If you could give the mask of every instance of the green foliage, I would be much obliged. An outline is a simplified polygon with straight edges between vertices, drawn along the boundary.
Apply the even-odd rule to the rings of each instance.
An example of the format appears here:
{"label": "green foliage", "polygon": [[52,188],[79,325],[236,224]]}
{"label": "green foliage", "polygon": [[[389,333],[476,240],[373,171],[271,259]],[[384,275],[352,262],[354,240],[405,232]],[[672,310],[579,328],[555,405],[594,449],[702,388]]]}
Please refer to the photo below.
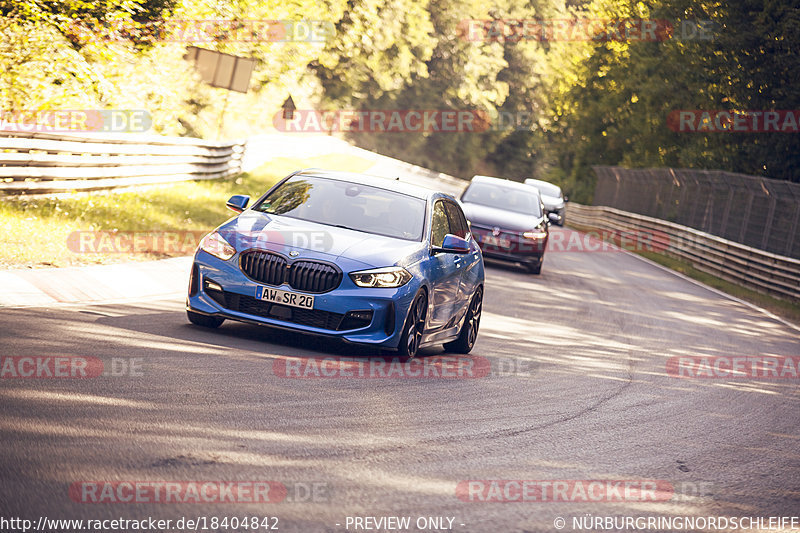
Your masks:
{"label": "green foliage", "polygon": [[[576,198],[586,202],[591,195],[592,165],[620,165],[634,167],[677,167],[719,169],[800,181],[800,154],[797,134],[737,132],[675,132],[667,126],[668,113],[679,110],[797,110],[800,98],[790,82],[800,78],[800,58],[793,52],[800,44],[800,9],[796,3],[756,2],[713,2],[693,0],[661,0],[644,4],[635,0],[595,0],[585,8],[586,16],[637,17],[670,20],[675,30],[671,38],[660,42],[594,43],[551,55],[550,61],[573,66],[560,77],[567,82],[550,90],[553,127],[542,141],[549,158]],[[706,20],[713,23],[704,38],[686,39],[680,34],[684,24]]]}
{"label": "green foliage", "polygon": [[[354,88],[346,80],[332,78],[325,87],[328,92],[334,94],[357,94],[358,108],[443,111],[448,110],[484,111],[490,116],[508,97],[508,84],[497,78],[507,64],[503,57],[503,46],[497,43],[476,43],[464,39],[462,20],[488,18],[490,5],[479,0],[432,0],[424,19],[430,21],[432,34],[428,38],[434,45],[429,54],[422,56],[424,63],[411,74],[408,82],[391,92],[382,91],[379,80],[367,80],[372,89]],[[368,133],[354,134],[353,138],[359,145],[456,175],[468,176],[486,154],[488,145],[496,142],[489,133],[461,132],[434,132]]]}
{"label": "green foliage", "polygon": [[[800,181],[798,133],[678,133],[668,128],[667,117],[676,110],[795,110],[800,108],[800,94],[793,85],[800,77],[800,3],[753,0],[580,0],[323,0],[233,0],[219,3],[205,0],[0,0],[0,70],[0,106],[5,110],[109,108],[146,109],[152,114],[155,133],[239,138],[269,130],[283,100],[291,93],[299,109],[471,110],[492,117],[494,127],[482,132],[356,133],[350,136],[361,146],[466,178],[478,172],[518,179],[537,177],[555,181],[578,201],[590,201],[594,185],[593,165],[664,166],[721,169]],[[230,41],[223,32],[197,45],[258,60],[248,95],[207,87],[183,56],[187,43],[159,39],[171,20],[321,20],[335,28],[326,42],[274,42],[268,39]],[[513,20],[587,19],[652,19],[669,21],[674,29],[672,37],[656,41],[605,42],[601,40],[471,39],[469,21],[486,21],[488,27]],[[708,20],[714,24],[706,38],[685,39],[684,24]],[[121,25],[126,29],[113,40],[92,38],[86,29],[107,30]],[[498,117],[519,118],[519,128],[498,128]]]}
{"label": "green foliage", "polygon": [[425,61],[429,58],[436,40],[425,3],[414,0],[362,0],[350,3],[336,24],[333,37],[311,67],[321,81],[327,101],[341,105],[352,105],[367,99],[380,98],[383,94],[397,92],[411,82],[414,76],[427,76]]}

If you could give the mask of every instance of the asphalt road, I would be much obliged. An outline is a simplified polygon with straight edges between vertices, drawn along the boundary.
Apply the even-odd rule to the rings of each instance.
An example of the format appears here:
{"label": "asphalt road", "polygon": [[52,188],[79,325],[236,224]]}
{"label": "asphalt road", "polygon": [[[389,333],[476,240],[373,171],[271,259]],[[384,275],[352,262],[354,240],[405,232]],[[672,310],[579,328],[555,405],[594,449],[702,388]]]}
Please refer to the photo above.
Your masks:
{"label": "asphalt road", "polygon": [[[323,380],[282,377],[281,372],[298,364],[308,371],[314,357],[352,357],[372,366],[373,352],[229,321],[216,331],[205,330],[186,323],[182,298],[124,304],[0,310],[2,356],[74,356],[102,360],[106,372],[124,374],[82,379],[0,379],[0,517],[86,519],[275,516],[281,531],[396,531],[390,528],[357,529],[346,517],[411,517],[412,532],[419,517],[451,517],[453,532],[555,531],[554,519],[566,518],[565,531],[573,531],[573,516],[797,516],[800,508],[800,379],[726,378],[678,378],[667,371],[671,357],[800,356],[798,332],[753,310],[624,253],[559,252],[547,255],[542,276],[489,264],[482,329],[470,360],[472,375],[457,377],[393,375],[387,378],[364,379],[339,373]],[[271,481],[272,503],[108,503],[110,495],[95,504],[86,487],[123,482],[192,482]],[[568,492],[543,494],[535,501],[480,501],[481,497],[518,500],[515,490],[497,493],[490,487],[516,487],[490,480],[538,480],[539,489],[556,480],[568,482]],[[610,493],[596,502],[580,496],[590,480],[624,480],[634,487],[659,487],[654,497]],[[441,363],[439,349],[425,353],[432,369]]]}

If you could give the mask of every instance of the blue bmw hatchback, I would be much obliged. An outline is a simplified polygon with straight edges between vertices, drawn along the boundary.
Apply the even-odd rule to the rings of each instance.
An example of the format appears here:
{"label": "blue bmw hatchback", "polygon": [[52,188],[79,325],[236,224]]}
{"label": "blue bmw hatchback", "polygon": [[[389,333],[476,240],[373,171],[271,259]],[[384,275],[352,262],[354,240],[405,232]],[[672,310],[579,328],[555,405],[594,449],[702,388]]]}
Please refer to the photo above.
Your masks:
{"label": "blue bmw hatchback", "polygon": [[480,324],[484,279],[483,259],[460,206],[450,195],[385,178],[310,169],[288,175],[248,208],[248,196],[233,196],[226,205],[240,214],[204,237],[194,257],[186,312],[191,323],[216,328],[228,319],[277,327],[304,333],[336,337],[345,341],[396,351],[403,358],[413,358],[421,347],[442,343],[451,352],[468,353],[474,345]]}

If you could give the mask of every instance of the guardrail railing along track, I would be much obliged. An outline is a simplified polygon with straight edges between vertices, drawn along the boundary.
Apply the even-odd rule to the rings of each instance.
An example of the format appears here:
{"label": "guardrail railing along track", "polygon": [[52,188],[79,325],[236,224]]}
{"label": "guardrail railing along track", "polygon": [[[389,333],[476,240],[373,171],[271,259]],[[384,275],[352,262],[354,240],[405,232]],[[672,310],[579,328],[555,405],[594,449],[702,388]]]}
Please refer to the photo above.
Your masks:
{"label": "guardrail railing along track", "polygon": [[43,194],[74,191],[87,191],[201,179],[216,179],[238,174],[241,170],[241,161],[245,147],[244,141],[219,142],[190,138],[124,134],[61,133],[0,131],[0,194]]}
{"label": "guardrail railing along track", "polygon": [[699,270],[747,288],[789,300],[800,301],[800,260],[775,254],[750,247],[681,225],[604,206],[586,206],[569,202],[567,220],[575,225],[618,233],[630,233],[640,239],[642,234],[646,234],[646,239],[654,249],[687,261]]}
{"label": "guardrail railing along track", "polygon": [[758,249],[800,259],[800,184],[787,181],[718,170],[667,168],[625,168],[613,166],[593,166],[597,179],[593,203],[663,220],[667,220]]}

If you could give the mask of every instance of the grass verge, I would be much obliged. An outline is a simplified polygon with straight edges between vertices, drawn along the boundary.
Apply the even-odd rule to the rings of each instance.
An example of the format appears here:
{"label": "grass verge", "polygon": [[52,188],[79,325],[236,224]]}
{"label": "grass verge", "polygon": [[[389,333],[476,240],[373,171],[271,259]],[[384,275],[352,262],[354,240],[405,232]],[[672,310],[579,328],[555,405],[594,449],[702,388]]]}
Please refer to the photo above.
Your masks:
{"label": "grass verge", "polygon": [[[73,266],[159,259],[179,255],[186,255],[186,247],[176,247],[176,253],[162,250],[140,251],[148,246],[136,246],[137,252],[95,253],[75,253],[68,246],[68,239],[77,232],[157,232],[179,232],[190,231],[196,234],[209,231],[233,215],[225,206],[225,202],[232,194],[247,194],[256,199],[279,179],[297,169],[311,167],[364,173],[374,163],[359,157],[331,154],[303,159],[277,158],[248,173],[227,179],[184,182],[118,192],[79,193],[68,196],[23,198],[2,197],[0,203],[0,268],[25,268]],[[100,246],[93,249],[109,250]]]}
{"label": "grass verge", "polygon": [[[800,325],[800,304],[781,299],[740,286],[697,269],[689,262],[658,252],[639,250],[628,250],[677,272],[681,273],[704,284],[730,295],[763,308],[781,317],[794,324]],[[567,224],[573,229],[584,232],[593,231],[593,228]]]}

